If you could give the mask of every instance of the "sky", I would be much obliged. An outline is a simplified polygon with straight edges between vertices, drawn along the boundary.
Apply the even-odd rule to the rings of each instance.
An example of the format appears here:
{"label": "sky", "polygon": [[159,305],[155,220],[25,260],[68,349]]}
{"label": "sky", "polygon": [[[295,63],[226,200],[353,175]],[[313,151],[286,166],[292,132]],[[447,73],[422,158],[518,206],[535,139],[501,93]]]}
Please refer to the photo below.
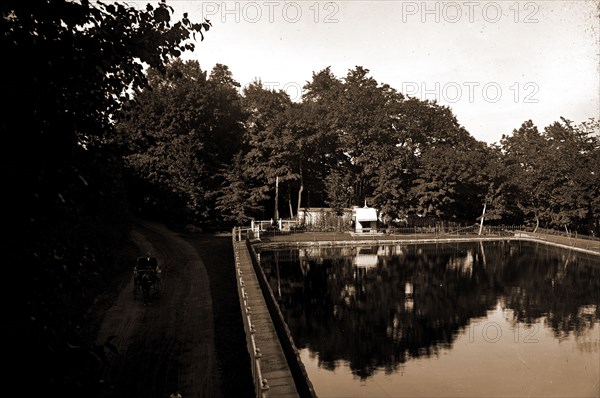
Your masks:
{"label": "sky", "polygon": [[166,0],[175,10],[174,16],[178,20],[185,11],[193,21],[208,19],[212,24],[203,41],[197,41],[195,51],[183,54],[182,58],[198,60],[202,68],[208,71],[217,63],[227,65],[242,87],[258,79],[269,88],[285,90],[293,100],[300,100],[303,86],[318,72],[329,66],[338,79],[345,77],[349,70],[359,66],[366,68],[377,82],[389,85],[406,95],[436,101],[451,108],[459,121],[476,139],[490,143],[499,142],[503,134],[509,135],[525,121],[531,119],[540,130],[563,117],[578,124],[591,118],[600,119],[600,0],[559,1],[476,0],[442,1],[364,0],[324,1],[308,0],[286,1],[224,1]]}

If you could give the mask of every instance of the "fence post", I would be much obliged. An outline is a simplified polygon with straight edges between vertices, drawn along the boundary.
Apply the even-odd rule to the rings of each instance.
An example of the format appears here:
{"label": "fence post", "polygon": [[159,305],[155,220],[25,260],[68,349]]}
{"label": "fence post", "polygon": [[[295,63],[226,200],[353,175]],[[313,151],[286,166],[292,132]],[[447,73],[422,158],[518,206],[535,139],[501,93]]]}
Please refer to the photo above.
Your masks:
{"label": "fence post", "polygon": [[267,379],[263,379],[261,385],[261,398],[268,398],[268,393],[269,387]]}

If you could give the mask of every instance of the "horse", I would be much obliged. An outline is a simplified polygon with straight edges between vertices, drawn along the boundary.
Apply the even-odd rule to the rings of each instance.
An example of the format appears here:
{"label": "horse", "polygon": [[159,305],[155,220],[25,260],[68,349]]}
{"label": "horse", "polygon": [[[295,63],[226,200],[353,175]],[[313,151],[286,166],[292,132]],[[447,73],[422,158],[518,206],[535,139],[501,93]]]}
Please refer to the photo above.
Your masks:
{"label": "horse", "polygon": [[152,296],[152,292],[156,290],[157,288],[158,279],[156,273],[152,271],[148,271],[141,273],[140,281],[139,281],[142,291],[144,304],[146,305],[150,304]]}

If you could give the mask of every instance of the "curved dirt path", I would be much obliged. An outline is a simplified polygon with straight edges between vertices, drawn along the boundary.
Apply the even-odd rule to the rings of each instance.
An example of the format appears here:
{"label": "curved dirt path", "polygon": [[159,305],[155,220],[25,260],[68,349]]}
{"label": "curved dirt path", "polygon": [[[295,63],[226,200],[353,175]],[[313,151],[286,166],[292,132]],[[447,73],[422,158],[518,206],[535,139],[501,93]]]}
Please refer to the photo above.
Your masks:
{"label": "curved dirt path", "polygon": [[206,268],[197,250],[184,239],[161,224],[145,222],[137,224],[130,237],[139,250],[139,256],[149,252],[157,258],[162,270],[161,294],[154,297],[150,306],[144,306],[139,295],[134,299],[132,279],[124,286],[114,304],[104,313],[97,340],[100,345],[109,340],[116,347],[117,353],[108,352],[108,362],[103,371],[105,386],[100,397],[123,397],[166,398],[178,388],[184,398],[221,398],[220,379],[214,342],[214,326],[209,279]]}

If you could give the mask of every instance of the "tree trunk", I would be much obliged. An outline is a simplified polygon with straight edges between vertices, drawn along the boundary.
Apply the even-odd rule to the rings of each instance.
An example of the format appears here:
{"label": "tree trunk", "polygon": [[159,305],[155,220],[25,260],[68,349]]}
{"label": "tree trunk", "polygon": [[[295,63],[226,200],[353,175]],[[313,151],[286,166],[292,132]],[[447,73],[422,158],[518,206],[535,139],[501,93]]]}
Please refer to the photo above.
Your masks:
{"label": "tree trunk", "polygon": [[536,224],[536,225],[534,229],[533,233],[537,233],[536,232],[539,226],[539,219],[537,215],[535,216]]}
{"label": "tree trunk", "polygon": [[290,219],[294,219],[294,215],[293,210],[291,198],[291,188],[289,182],[288,184],[288,202],[290,214]]}
{"label": "tree trunk", "polygon": [[279,183],[279,178],[277,175],[275,185],[275,202],[274,215],[274,219],[276,222],[279,218],[278,207],[278,199],[279,195],[278,191]]}
{"label": "tree trunk", "polygon": [[483,226],[485,213],[486,211],[486,203],[484,203],[483,213],[482,213],[480,226],[479,230],[479,234],[477,235],[481,235],[482,233]]}
{"label": "tree trunk", "polygon": [[[300,177],[300,187],[298,193],[297,211],[296,213],[297,217],[299,217],[301,208],[301,200],[303,189],[303,179],[304,178]],[[302,171],[301,172],[302,174]]]}

